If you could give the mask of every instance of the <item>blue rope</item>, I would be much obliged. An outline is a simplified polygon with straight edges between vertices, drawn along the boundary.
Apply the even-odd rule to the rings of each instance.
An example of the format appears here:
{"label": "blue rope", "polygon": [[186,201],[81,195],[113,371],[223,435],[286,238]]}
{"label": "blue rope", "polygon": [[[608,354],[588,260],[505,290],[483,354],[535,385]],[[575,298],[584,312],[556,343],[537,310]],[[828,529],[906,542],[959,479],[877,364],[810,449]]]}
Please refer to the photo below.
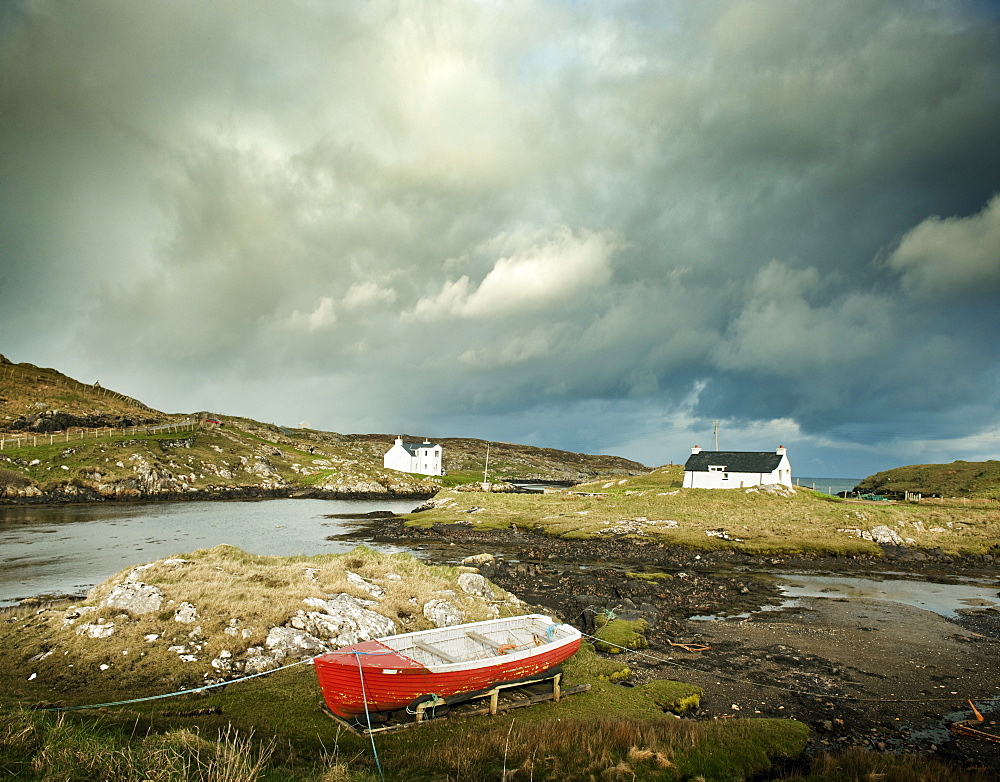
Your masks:
{"label": "blue rope", "polygon": [[38,709],[40,711],[73,711],[124,705],[202,692],[211,689],[237,683],[254,678],[271,674],[296,666],[312,662],[313,658],[307,658],[291,664],[274,669],[245,676],[237,679],[229,680],[187,690],[183,690],[157,695],[143,697],[120,701],[78,706],[50,707]]}
{"label": "blue rope", "polygon": [[358,667],[367,725],[372,748],[379,774],[383,782],[385,779],[374,740],[367,700],[362,666],[360,657],[366,653],[354,652]]}

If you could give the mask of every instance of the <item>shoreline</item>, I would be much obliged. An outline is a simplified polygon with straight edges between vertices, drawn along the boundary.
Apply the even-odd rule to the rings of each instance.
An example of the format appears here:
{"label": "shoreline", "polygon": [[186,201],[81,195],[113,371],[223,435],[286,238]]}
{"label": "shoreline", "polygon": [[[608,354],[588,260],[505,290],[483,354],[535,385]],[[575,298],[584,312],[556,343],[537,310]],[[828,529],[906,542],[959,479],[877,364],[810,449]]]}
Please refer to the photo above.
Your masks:
{"label": "shoreline", "polygon": [[[993,695],[993,721],[1000,717],[1000,609],[963,612],[953,620],[913,606],[856,599],[802,598],[798,606],[766,611],[780,596],[775,584],[757,576],[791,570],[819,571],[858,576],[882,573],[919,576],[923,580],[953,576],[994,580],[1000,591],[1000,565],[993,557],[938,555],[913,559],[911,551],[888,550],[883,556],[750,556],[732,551],[698,551],[628,540],[567,541],[524,530],[479,530],[461,524],[406,528],[401,519],[370,519],[342,538],[420,545],[438,565],[472,553],[490,552],[494,559],[479,566],[480,572],[503,588],[592,634],[594,616],[603,612],[648,622],[648,649],[614,656],[633,669],[626,686],[667,677],[703,687],[705,695],[693,718],[788,717],[808,724],[811,731],[810,745],[813,751],[858,748],[931,755],[954,765],[984,767],[1000,776],[1000,754],[983,742],[951,735],[944,724],[958,712],[969,710],[965,699]],[[691,620],[690,616],[746,614],[746,618]],[[689,653],[676,643],[707,645],[711,651]]]}

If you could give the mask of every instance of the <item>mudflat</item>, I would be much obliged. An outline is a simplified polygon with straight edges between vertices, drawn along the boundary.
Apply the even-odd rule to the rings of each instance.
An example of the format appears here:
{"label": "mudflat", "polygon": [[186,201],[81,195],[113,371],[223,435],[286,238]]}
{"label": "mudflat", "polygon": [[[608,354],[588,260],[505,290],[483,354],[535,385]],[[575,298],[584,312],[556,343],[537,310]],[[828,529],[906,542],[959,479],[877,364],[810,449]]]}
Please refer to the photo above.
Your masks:
{"label": "mudflat", "polygon": [[[983,708],[1000,695],[1000,616],[989,611],[953,621],[932,612],[902,604],[860,600],[804,598],[798,608],[752,613],[749,619],[688,622],[692,637],[713,648],[702,654],[673,654],[675,661],[684,665],[674,676],[704,688],[703,711],[716,717],[755,714],[793,717],[811,725],[816,743],[824,747],[859,745],[894,751],[934,752],[964,761],[994,756],[990,766],[1000,773],[1000,744],[982,748],[976,740],[951,736],[946,724],[956,718],[956,712],[969,711],[968,698]],[[1000,700],[995,700],[995,713],[986,719],[1000,718]]]}
{"label": "mudflat", "polygon": [[[960,574],[1000,586],[1000,570],[991,562],[950,557],[915,557],[905,550],[884,558],[773,558],[702,552],[626,540],[572,541],[543,537],[524,530],[481,531],[453,525],[418,530],[387,519],[367,525],[367,534],[424,546],[434,561],[454,561],[472,551],[493,551],[495,560],[479,569],[494,582],[590,633],[597,613],[647,620],[649,648],[616,656],[633,670],[624,687],[664,677],[702,686],[705,695],[693,719],[775,716],[797,719],[811,726],[813,750],[861,746],[879,751],[930,754],[959,766],[984,768],[1000,777],[1000,744],[953,735],[948,723],[970,715],[969,698],[987,715],[983,730],[1000,734],[1000,609],[963,610],[953,619],[911,605],[854,598],[799,598],[793,607],[766,611],[782,601],[772,573],[814,571],[865,577],[888,569],[920,579]],[[732,618],[705,621],[688,618],[697,615],[724,615]],[[680,644],[712,647],[699,653],[685,650]]]}

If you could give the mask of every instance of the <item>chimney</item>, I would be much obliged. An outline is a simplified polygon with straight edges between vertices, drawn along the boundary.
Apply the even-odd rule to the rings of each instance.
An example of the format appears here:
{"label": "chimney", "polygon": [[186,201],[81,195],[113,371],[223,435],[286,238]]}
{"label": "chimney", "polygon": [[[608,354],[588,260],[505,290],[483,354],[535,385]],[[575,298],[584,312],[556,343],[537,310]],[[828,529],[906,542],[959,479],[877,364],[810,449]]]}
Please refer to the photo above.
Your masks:
{"label": "chimney", "polygon": [[700,453],[702,449],[699,445],[695,445],[692,449],[691,454],[692,452],[692,455]]}
{"label": "chimney", "polygon": [[786,453],[786,449],[783,445],[779,445],[776,450],[776,454],[779,455],[784,456]]}

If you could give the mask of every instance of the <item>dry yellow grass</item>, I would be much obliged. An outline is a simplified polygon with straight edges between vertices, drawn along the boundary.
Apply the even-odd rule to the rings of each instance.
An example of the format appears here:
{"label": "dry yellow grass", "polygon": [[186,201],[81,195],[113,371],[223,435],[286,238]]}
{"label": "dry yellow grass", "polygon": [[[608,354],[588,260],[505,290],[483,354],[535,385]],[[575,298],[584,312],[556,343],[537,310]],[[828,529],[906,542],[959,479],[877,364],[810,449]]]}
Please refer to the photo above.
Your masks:
{"label": "dry yellow grass", "polygon": [[[38,611],[17,608],[11,620],[0,625],[0,643],[12,653],[9,661],[20,678],[32,676],[27,689],[80,697],[100,691],[103,701],[116,692],[125,697],[200,686],[218,675],[210,663],[219,657],[238,658],[251,647],[263,646],[270,628],[283,625],[299,611],[315,610],[303,602],[308,598],[328,599],[341,593],[372,600],[371,587],[384,592],[369,608],[395,621],[398,633],[432,626],[421,610],[430,599],[444,597],[463,611],[467,622],[485,619],[501,610],[504,614],[522,613],[525,608],[496,586],[493,604],[466,593],[456,584],[461,568],[427,565],[406,554],[386,555],[361,547],[345,554],[287,558],[252,555],[230,546],[219,546],[124,570],[96,587],[84,603]],[[134,615],[121,608],[99,605],[112,589],[129,578],[158,588],[164,596],[160,610]],[[195,612],[185,623],[177,619],[177,611],[189,603]],[[361,577],[370,587],[348,579],[349,572]],[[110,628],[107,637],[93,637]]]}

